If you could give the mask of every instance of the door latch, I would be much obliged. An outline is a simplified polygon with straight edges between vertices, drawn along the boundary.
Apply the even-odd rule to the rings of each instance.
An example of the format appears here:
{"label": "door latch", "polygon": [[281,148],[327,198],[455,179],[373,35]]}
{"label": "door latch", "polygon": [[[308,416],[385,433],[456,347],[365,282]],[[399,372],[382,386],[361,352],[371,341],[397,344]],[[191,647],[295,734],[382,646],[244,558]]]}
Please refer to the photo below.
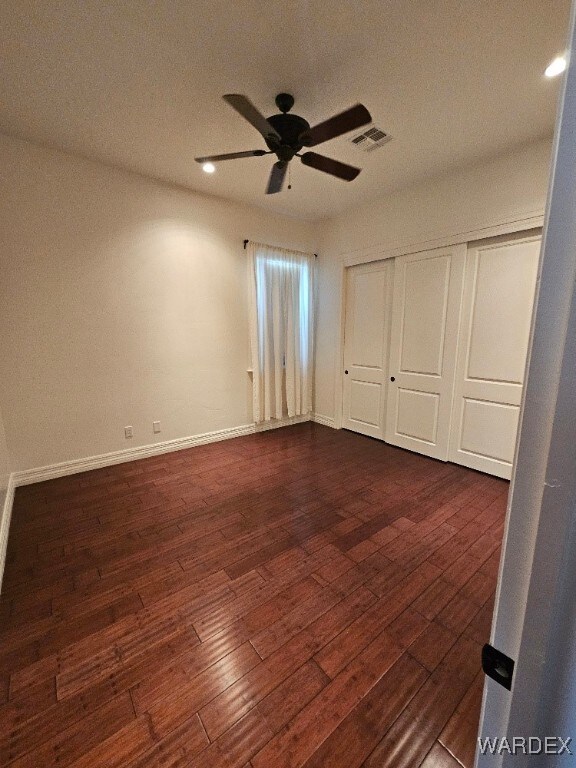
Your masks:
{"label": "door latch", "polygon": [[508,690],[511,690],[515,661],[489,644],[485,644],[482,650],[482,668],[485,674]]}

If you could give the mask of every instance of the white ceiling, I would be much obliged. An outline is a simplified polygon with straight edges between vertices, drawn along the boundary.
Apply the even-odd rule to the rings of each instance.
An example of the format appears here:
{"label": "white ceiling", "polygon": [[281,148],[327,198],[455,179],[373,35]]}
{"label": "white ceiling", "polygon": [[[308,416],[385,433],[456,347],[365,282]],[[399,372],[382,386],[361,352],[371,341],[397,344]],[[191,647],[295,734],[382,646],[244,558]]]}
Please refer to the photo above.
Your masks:
{"label": "white ceiling", "polygon": [[[570,0],[267,0],[14,0],[3,0],[0,10],[0,130],[102,160],[207,193],[264,207],[268,210],[312,220],[330,216],[423,178],[552,134],[559,82],[543,78],[544,67],[564,48]],[[220,163],[216,173],[208,177],[193,160],[194,156],[265,147],[260,135],[220,98],[225,92],[245,93],[267,116],[275,112],[274,97],[279,91],[291,91],[297,101],[293,110],[314,124],[359,101],[369,108],[376,124],[394,137],[392,142],[370,154],[361,153],[342,136],[314,150],[364,168],[357,180],[347,183],[303,166],[296,158],[291,164],[292,190],[265,197],[264,190],[273,158],[268,156]]]}

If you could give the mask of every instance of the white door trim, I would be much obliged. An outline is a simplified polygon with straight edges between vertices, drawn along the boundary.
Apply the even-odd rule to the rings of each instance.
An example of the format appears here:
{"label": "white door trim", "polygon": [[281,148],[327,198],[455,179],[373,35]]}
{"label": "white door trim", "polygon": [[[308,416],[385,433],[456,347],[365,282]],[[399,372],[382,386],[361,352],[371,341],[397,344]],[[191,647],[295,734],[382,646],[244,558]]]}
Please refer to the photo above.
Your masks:
{"label": "white door trim", "polygon": [[544,220],[544,213],[541,209],[530,213],[520,219],[508,220],[482,228],[455,233],[450,233],[425,241],[418,241],[401,244],[396,247],[384,249],[378,246],[360,250],[356,252],[341,254],[342,263],[346,266],[352,266],[383,259],[391,258],[417,252],[452,246],[477,240],[483,240],[498,236],[512,234],[542,227]]}

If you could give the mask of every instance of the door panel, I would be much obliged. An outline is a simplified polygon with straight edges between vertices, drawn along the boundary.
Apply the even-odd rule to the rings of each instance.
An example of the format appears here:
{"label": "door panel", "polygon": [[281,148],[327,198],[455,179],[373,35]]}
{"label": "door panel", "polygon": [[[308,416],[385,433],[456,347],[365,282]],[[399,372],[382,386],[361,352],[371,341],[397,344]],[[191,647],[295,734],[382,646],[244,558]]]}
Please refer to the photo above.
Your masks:
{"label": "door panel", "polygon": [[438,414],[439,398],[438,394],[410,390],[398,388],[398,409],[396,417],[396,428],[399,435],[414,438],[434,445],[436,441],[438,428]]}
{"label": "door panel", "polygon": [[389,322],[393,266],[391,261],[382,261],[346,269],[346,304],[344,354],[344,368],[349,373],[343,375],[343,427],[374,437],[384,439],[383,412],[386,400],[389,335]]}
{"label": "door panel", "polygon": [[379,421],[381,401],[381,394],[382,386],[380,382],[370,382],[351,379],[350,384],[350,418],[356,421],[376,428],[380,427]]}
{"label": "door panel", "polygon": [[462,245],[395,258],[390,355],[390,375],[396,380],[389,384],[386,424],[386,441],[399,446],[447,461],[454,380],[456,351],[461,301],[463,274],[466,249]]}
{"label": "door panel", "polygon": [[400,371],[440,376],[442,372],[442,365],[447,302],[450,270],[450,257],[443,256],[431,259],[426,259],[405,263],[404,268],[402,332]]}
{"label": "door panel", "polygon": [[463,408],[460,444],[462,451],[480,456],[511,464],[513,459],[519,412],[518,406],[480,401],[468,398],[463,398]]}
{"label": "door panel", "polygon": [[507,382],[522,385],[530,330],[531,310],[534,295],[539,243],[535,242],[518,244],[476,250],[470,260],[469,269],[476,271],[470,332],[467,378],[472,379]]}
{"label": "door panel", "polygon": [[353,365],[361,364],[366,367],[377,368],[382,368],[384,355],[384,325],[383,321],[385,278],[383,271],[358,272],[354,270],[351,276],[352,280],[351,290],[353,295],[352,323],[349,328],[351,333],[352,349],[352,358],[349,362]]}
{"label": "door panel", "polygon": [[469,248],[466,260],[462,325],[457,361],[452,436],[450,446],[450,460],[506,478],[510,478],[515,445],[539,258],[540,237],[534,237]]}

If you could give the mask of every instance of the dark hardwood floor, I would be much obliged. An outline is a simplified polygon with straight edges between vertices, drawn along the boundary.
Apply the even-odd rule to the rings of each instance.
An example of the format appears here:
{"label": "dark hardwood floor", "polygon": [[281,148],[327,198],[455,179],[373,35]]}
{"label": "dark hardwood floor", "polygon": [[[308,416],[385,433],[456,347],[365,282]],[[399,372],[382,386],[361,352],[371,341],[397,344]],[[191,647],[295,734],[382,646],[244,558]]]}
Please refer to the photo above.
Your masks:
{"label": "dark hardwood floor", "polygon": [[480,649],[489,634],[508,483],[463,468],[427,459],[348,432],[303,424],[19,488],[16,495],[0,609],[0,765],[15,768],[184,768],[355,768],[452,768],[472,766],[481,695]]}

